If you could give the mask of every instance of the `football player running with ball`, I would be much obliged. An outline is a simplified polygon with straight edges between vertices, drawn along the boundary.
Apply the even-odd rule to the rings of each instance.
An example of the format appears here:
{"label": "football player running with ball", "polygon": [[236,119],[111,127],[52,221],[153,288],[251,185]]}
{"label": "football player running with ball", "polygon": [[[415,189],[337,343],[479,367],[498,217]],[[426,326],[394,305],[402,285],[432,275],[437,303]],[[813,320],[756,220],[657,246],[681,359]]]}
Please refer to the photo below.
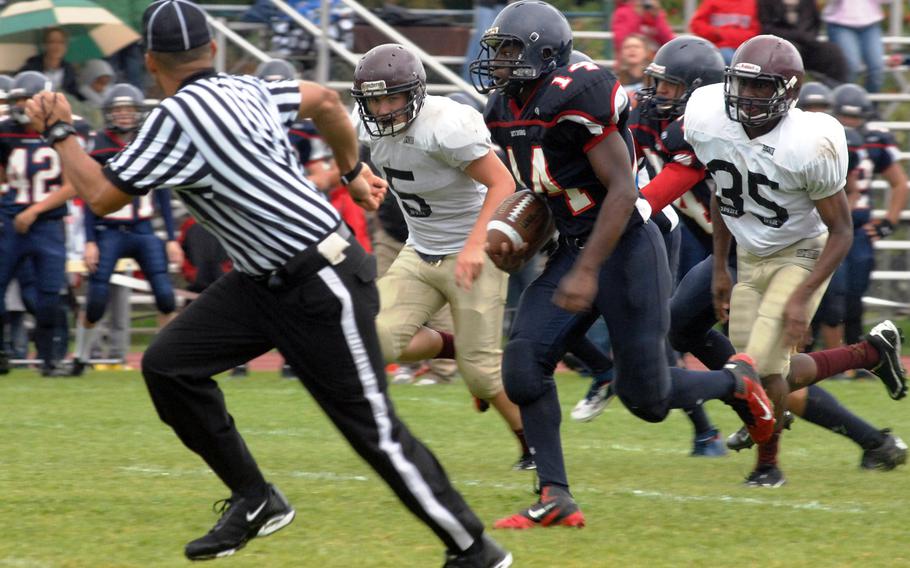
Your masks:
{"label": "football player running with ball", "polygon": [[[567,346],[584,333],[597,316],[604,317],[612,337],[616,369],[615,392],[634,415],[651,422],[661,422],[672,408],[690,407],[702,400],[720,399],[733,406],[757,440],[766,440],[775,429],[769,403],[748,356],[735,355],[723,371],[696,372],[668,367],[665,355],[671,284],[666,251],[659,229],[649,219],[651,210],[636,188],[631,136],[626,123],[629,111],[629,98],[612,73],[590,62],[569,63],[573,34],[562,12],[542,1],[522,0],[505,7],[484,35],[480,57],[471,64],[472,78],[479,92],[491,93],[485,116],[494,140],[505,150],[516,177],[533,190],[546,195],[561,237],[542,275],[525,290],[503,358],[503,379],[507,394],[520,408],[527,439],[534,452],[541,488],[540,500],[518,513],[495,522],[497,528],[523,529],[538,526],[584,526],[585,519],[569,491],[560,438],[561,411],[552,372]],[[508,251],[493,251],[498,265],[509,265]]]}
{"label": "football player running with ball", "polygon": [[[405,217],[409,232],[408,240],[386,274],[378,282],[381,310],[376,323],[386,361],[418,361],[429,358],[455,359],[471,394],[497,409],[516,436],[523,450],[515,469],[533,469],[533,459],[525,442],[518,409],[503,391],[501,375],[501,335],[508,276],[494,266],[485,253],[486,226],[498,204],[515,191],[515,180],[492,149],[489,133],[478,110],[448,98],[425,95],[426,75],[421,61],[402,45],[388,44],[375,47],[363,56],[355,70],[353,95],[359,106],[354,121],[360,141],[371,149],[371,161],[381,169]],[[454,337],[423,325],[448,302],[454,319]]]}

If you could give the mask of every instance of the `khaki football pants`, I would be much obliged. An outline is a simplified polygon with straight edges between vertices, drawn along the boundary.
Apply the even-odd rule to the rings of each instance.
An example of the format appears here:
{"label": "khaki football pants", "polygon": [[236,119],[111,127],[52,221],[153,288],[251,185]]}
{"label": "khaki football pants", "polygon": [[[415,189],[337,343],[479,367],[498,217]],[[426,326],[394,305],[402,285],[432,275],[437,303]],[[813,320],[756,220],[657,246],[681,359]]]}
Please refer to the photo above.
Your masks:
{"label": "khaki football pants", "polygon": [[484,400],[491,399],[502,390],[501,365],[502,324],[507,285],[507,274],[497,269],[487,256],[481,273],[469,292],[456,285],[454,274],[457,254],[450,255],[437,265],[424,262],[412,247],[405,245],[388,271],[378,282],[381,309],[376,322],[383,353],[387,361],[394,361],[422,325],[446,303],[450,304],[454,325],[457,366],[471,393]]}
{"label": "khaki football pants", "polygon": [[[783,345],[783,312],[786,304],[795,289],[803,283],[815,266],[827,239],[827,233],[819,237],[802,240],[770,256],[762,257],[751,254],[742,247],[737,248],[738,277],[731,296],[729,334],[736,351],[749,354],[756,362],[759,375],[763,377],[774,374],[788,375],[791,347]],[[810,322],[828,285],[827,280],[813,295],[808,304]]]}

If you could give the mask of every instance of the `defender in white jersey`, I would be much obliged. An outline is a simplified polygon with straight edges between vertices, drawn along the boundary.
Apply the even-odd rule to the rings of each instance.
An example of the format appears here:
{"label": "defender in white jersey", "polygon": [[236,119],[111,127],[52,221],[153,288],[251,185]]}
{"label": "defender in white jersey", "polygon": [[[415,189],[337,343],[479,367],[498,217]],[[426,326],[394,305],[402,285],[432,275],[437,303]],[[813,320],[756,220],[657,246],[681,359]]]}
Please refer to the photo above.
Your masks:
{"label": "defender in white jersey", "polygon": [[[378,285],[382,307],[376,323],[386,361],[417,361],[429,358],[454,358],[469,390],[480,402],[478,408],[495,407],[511,427],[523,449],[515,469],[534,469],[533,459],[525,443],[519,411],[504,392],[501,379],[501,337],[507,278],[485,255],[486,225],[498,205],[516,189],[514,179],[494,152],[482,115],[472,107],[447,98],[425,95],[426,74],[419,59],[400,44],[384,44],[367,52],[355,68],[353,95],[358,104],[355,123],[360,141],[371,149],[371,161],[383,173],[404,214],[409,231],[407,243]],[[431,329],[424,324],[447,302],[452,310],[455,336]]]}
{"label": "defender in white jersey", "polygon": [[[741,44],[726,72],[724,85],[712,85],[699,89],[690,97],[685,114],[685,137],[717,183],[711,206],[714,225],[714,300],[719,319],[726,319],[729,309],[730,337],[735,348],[753,355],[765,387],[775,407],[779,430],[789,388],[786,382],[790,350],[800,341],[833,273],[848,251],[852,241],[851,219],[844,189],[847,171],[847,147],[843,128],[829,116],[794,109],[804,76],[802,59],[793,45],[777,36],[761,35]],[[778,486],[784,482],[776,463],[779,432],[759,448],[759,464],[747,481],[752,485]],[[737,239],[738,282],[733,289],[726,261],[732,234]]]}

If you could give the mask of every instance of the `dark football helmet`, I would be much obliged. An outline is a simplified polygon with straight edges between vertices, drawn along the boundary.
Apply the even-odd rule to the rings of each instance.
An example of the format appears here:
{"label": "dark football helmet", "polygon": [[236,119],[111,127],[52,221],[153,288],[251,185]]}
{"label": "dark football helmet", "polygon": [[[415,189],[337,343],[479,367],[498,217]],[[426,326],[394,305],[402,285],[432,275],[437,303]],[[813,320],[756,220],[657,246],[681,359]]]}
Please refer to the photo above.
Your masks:
{"label": "dark football helmet", "polygon": [[[547,3],[537,0],[522,0],[505,6],[481,39],[481,51],[477,59],[471,62],[469,69],[473,85],[477,91],[484,94],[497,90],[508,96],[516,96],[525,85],[542,77],[559,67],[567,64],[572,50],[572,31],[565,17],[559,10]],[[513,48],[515,53],[503,54],[504,48]]]}
{"label": "dark football helmet", "polygon": [[868,119],[874,116],[875,110],[866,90],[859,85],[848,83],[837,86],[833,91],[831,95],[833,100],[832,105],[833,114],[837,115]]}
{"label": "dark football helmet", "polygon": [[[664,120],[672,120],[683,114],[687,102],[692,92],[701,86],[723,82],[725,65],[720,51],[711,42],[696,36],[682,35],[663,45],[657,52],[653,60],[644,71],[645,77],[644,86],[636,95],[639,101],[642,116],[652,116]],[[684,92],[674,99],[656,95],[657,84],[662,81],[685,86]]]}
{"label": "dark football helmet", "polygon": [[[732,120],[751,127],[761,127],[784,116],[795,104],[798,99],[805,72],[802,59],[798,51],[788,40],[772,35],[759,35],[743,43],[735,52],[730,65],[725,71],[725,101],[727,116]],[[745,88],[756,83],[770,83],[771,94],[765,97],[742,95]]]}
{"label": "dark football helmet", "polygon": [[0,74],[0,117],[3,117],[9,114],[9,106],[7,103],[8,93],[13,84],[13,78],[8,75]]}
{"label": "dark football helmet", "polygon": [[291,63],[282,59],[271,59],[271,60],[260,63],[255,72],[256,77],[260,78],[267,81],[292,80],[296,78],[296,71]]}
{"label": "dark football helmet", "polygon": [[143,93],[133,85],[126,83],[120,83],[113,86],[108,92],[103,100],[102,107],[106,129],[122,133],[131,132],[137,129],[141,123],[146,110]]}
{"label": "dark football helmet", "polygon": [[[426,73],[422,63],[418,57],[400,44],[385,44],[373,48],[364,55],[358,63],[354,72],[354,85],[350,92],[357,103],[360,117],[369,134],[373,137],[390,136],[405,130],[417,116],[423,104],[426,92]],[[376,115],[369,109],[369,98],[405,93],[408,100],[404,107],[391,112]],[[403,115],[406,120],[399,121]]]}
{"label": "dark football helmet", "polygon": [[7,96],[11,116],[21,124],[29,124],[30,120],[25,113],[24,108],[17,106],[17,102],[23,99],[28,99],[42,91],[53,91],[53,86],[49,79],[42,73],[35,71],[23,71],[16,75]]}
{"label": "dark football helmet", "polygon": [[819,112],[830,112],[833,105],[833,101],[832,90],[822,83],[813,81],[803,85],[798,98],[796,107],[802,110],[813,109]]}

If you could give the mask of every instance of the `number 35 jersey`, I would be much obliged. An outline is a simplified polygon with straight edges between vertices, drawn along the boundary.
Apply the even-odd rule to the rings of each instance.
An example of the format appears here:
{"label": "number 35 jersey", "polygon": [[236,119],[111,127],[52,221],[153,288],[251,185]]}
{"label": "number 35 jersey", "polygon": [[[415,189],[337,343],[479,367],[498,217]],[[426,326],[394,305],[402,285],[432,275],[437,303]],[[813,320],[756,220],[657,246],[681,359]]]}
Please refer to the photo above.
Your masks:
{"label": "number 35 jersey", "polygon": [[[63,182],[62,165],[57,152],[47,145],[39,135],[32,130],[26,131],[19,123],[9,118],[0,120],[0,166],[5,172],[7,182],[6,191],[0,198],[0,210],[3,214],[13,217],[31,205],[43,200],[51,193],[59,190]],[[80,143],[84,146],[90,132],[88,124],[81,120],[74,121]],[[48,219],[61,218],[67,214],[66,204],[39,215],[39,219]]]}
{"label": "number 35 jersey", "polygon": [[360,142],[370,148],[371,160],[389,184],[389,188],[401,207],[409,230],[408,244],[424,254],[447,255],[461,251],[481,209],[487,188],[463,172],[472,162],[487,155],[492,147],[489,133],[479,111],[446,97],[426,96],[420,113],[407,129],[395,135],[373,138],[369,135],[355,111],[353,118]]}
{"label": "number 35 jersey", "polygon": [[741,124],[726,117],[723,84],[714,84],[696,90],[689,99],[685,112],[685,138],[692,146],[699,161],[705,164],[715,182],[719,209],[727,226],[739,245],[757,256],[768,256],[802,239],[816,237],[828,231],[815,208],[814,201],[830,197],[843,189],[846,181],[848,154],[844,128],[829,115],[791,109],[771,132],[753,139],[747,136]]}

